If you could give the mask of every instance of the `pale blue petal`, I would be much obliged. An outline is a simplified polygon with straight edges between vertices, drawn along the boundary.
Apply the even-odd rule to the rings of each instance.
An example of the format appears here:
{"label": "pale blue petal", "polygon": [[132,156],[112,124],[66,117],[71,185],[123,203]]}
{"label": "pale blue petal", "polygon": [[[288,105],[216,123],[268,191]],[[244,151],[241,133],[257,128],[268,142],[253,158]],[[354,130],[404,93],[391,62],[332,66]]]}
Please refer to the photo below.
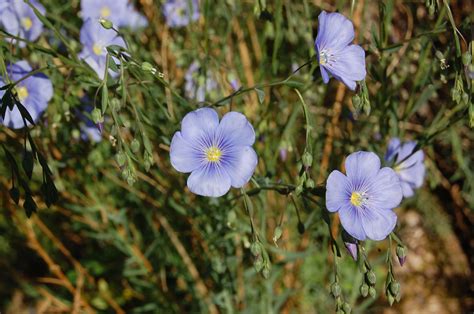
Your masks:
{"label": "pale blue petal", "polygon": [[45,110],[48,102],[52,99],[53,95],[53,86],[51,80],[45,75],[41,73],[32,76],[28,78],[23,81],[23,85],[28,89],[29,97],[37,99],[40,102],[45,104],[38,109]]}
{"label": "pale blue petal", "polygon": [[224,149],[228,146],[250,146],[254,144],[255,140],[255,132],[252,126],[244,115],[240,113],[236,112],[229,112],[223,116],[218,127],[216,131],[216,137],[219,141],[219,147]]}
{"label": "pale blue petal", "polygon": [[330,78],[328,73],[324,66],[321,65],[320,68],[322,78],[324,83],[326,84],[328,83]]}
{"label": "pale blue petal", "polygon": [[384,209],[386,210],[371,210],[368,212],[363,212],[361,216],[362,225],[366,235],[369,239],[379,241],[384,239],[392,232],[396,225],[397,217],[395,213],[391,210]]}
{"label": "pale blue petal", "polygon": [[402,190],[399,178],[395,172],[395,171],[387,167],[383,167],[378,173],[372,182],[367,188],[366,192],[369,197],[367,201],[366,207],[370,208],[373,212],[381,209],[393,209],[399,205],[403,197]]}
{"label": "pale blue petal", "polygon": [[364,80],[366,75],[365,58],[365,52],[360,46],[356,45],[350,45],[335,53],[334,57],[334,61],[330,62],[324,66],[335,78],[342,82],[353,91],[356,87],[356,81],[360,81]]}
{"label": "pale blue petal", "polygon": [[351,193],[350,188],[350,183],[347,177],[339,171],[335,170],[332,171],[327,180],[326,189],[326,206],[329,212],[334,212],[339,211],[342,207],[350,205],[350,197]]}
{"label": "pale blue petal", "polygon": [[231,186],[231,180],[229,176],[225,170],[213,163],[209,163],[204,166],[193,171],[189,177],[187,181],[187,185],[190,191],[196,194],[204,196],[213,197],[219,197],[227,193]]}
{"label": "pale blue petal", "polygon": [[414,188],[418,188],[422,186],[424,179],[425,174],[424,155],[423,151],[418,151],[412,155],[403,162],[396,166],[397,172],[401,180],[410,183]]}
{"label": "pale blue petal", "polygon": [[171,142],[170,149],[170,157],[172,166],[179,172],[188,173],[193,171],[199,168],[202,164],[204,156],[203,154],[203,150],[196,146],[196,142],[189,142],[185,140],[180,132],[176,132],[173,137]]}
{"label": "pale blue petal", "polygon": [[414,189],[408,182],[402,181],[401,181],[401,185],[403,194],[403,197],[408,198],[408,197],[412,197],[415,193],[414,194]]}
{"label": "pale blue petal", "polygon": [[[213,141],[215,131],[219,124],[219,120],[217,112],[213,109],[209,108],[202,108],[188,113],[183,119],[181,123],[182,128],[181,129],[182,135],[187,141],[192,142],[196,142],[202,144],[212,144],[212,139]],[[208,145],[209,148],[212,145]]]}
{"label": "pale blue petal", "polygon": [[366,239],[366,234],[362,225],[361,215],[358,208],[354,207],[349,204],[340,207],[339,214],[340,219],[343,227],[345,231],[355,238],[362,241]]}
{"label": "pale blue petal", "polygon": [[334,51],[338,50],[345,47],[353,41],[354,37],[354,28],[352,22],[343,15],[339,13],[327,13],[323,10],[318,17],[318,32],[316,40],[316,44],[320,50],[329,48]]}
{"label": "pale blue petal", "polygon": [[399,149],[401,145],[401,142],[399,138],[391,138],[388,145],[385,157],[385,160],[388,162],[392,160],[398,152]]}
{"label": "pale blue petal", "polygon": [[222,166],[228,174],[231,180],[231,185],[236,188],[239,188],[243,186],[248,183],[254,172],[258,162],[258,158],[256,153],[252,147],[248,146],[239,146],[231,149],[225,150],[225,155],[222,161]]}
{"label": "pale blue petal", "polygon": [[403,143],[399,148],[397,152],[397,154],[396,164],[398,164],[403,161],[409,156],[413,153],[416,147],[416,142],[414,141],[410,141]]}
{"label": "pale blue petal", "polygon": [[371,152],[360,151],[351,154],[346,158],[345,162],[346,174],[353,186],[353,190],[358,190],[362,187],[370,183],[376,176],[380,169],[380,161],[379,157],[375,154]]}

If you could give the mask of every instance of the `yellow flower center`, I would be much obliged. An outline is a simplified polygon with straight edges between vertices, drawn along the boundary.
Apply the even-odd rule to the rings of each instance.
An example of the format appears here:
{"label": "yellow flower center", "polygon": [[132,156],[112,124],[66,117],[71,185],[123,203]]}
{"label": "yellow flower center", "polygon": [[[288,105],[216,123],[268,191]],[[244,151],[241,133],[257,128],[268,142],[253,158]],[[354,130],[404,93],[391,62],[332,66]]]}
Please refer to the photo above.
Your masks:
{"label": "yellow flower center", "polygon": [[102,46],[98,44],[94,44],[93,47],[93,52],[97,55],[101,55],[103,51],[103,50]]}
{"label": "yellow flower center", "polygon": [[29,94],[27,88],[23,86],[19,87],[16,87],[16,91],[18,99],[20,102],[24,100],[28,97]]}
{"label": "yellow flower center", "polygon": [[206,150],[206,159],[210,162],[218,162],[220,159],[222,155],[222,151],[218,148],[214,146],[213,146]]}
{"label": "yellow flower center", "polygon": [[357,192],[352,192],[350,200],[351,204],[358,207],[359,206],[361,206],[364,200],[363,195],[361,193]]}
{"label": "yellow flower center", "polygon": [[22,27],[23,26],[27,32],[28,31],[31,29],[33,23],[32,22],[31,18],[27,17],[26,17],[21,20]]}
{"label": "yellow flower center", "polygon": [[324,65],[328,63],[329,61],[329,55],[328,51],[324,50],[322,50],[319,54],[319,61],[320,65]]}
{"label": "yellow flower center", "polygon": [[102,7],[100,11],[101,17],[105,18],[109,17],[111,12],[109,8],[110,7],[105,6],[103,7]]}

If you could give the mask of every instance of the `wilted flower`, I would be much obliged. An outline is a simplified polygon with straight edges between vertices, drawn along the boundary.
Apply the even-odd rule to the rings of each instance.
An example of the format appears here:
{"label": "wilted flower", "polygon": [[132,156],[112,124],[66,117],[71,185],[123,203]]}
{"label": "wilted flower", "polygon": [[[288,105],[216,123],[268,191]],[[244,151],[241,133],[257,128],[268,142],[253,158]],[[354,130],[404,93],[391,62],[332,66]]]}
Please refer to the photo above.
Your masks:
{"label": "wilted flower", "polygon": [[[0,6],[0,23],[7,32],[18,37],[31,41],[35,41],[41,34],[43,30],[43,24],[35,14],[32,8],[28,4],[23,1],[13,0],[2,0]],[[44,7],[36,0],[30,0],[30,3],[40,12],[44,15],[46,11]],[[25,47],[26,43],[20,40],[17,44],[21,47]],[[12,42],[16,42],[14,39]]]}
{"label": "wilted flower", "polygon": [[[106,60],[107,52],[106,47],[112,45],[117,45],[125,48],[125,42],[114,30],[103,28],[98,21],[89,19],[83,25],[80,32],[80,39],[81,43],[84,47],[78,56],[84,60],[97,74],[102,80],[104,77],[106,68],[107,68]],[[109,69],[110,74],[112,73]]]}
{"label": "wilted flower", "polygon": [[410,141],[403,143],[401,143],[399,138],[392,138],[389,142],[385,158],[386,162],[394,162],[393,168],[397,174],[399,176],[404,197],[410,197],[414,195],[414,190],[422,186],[425,174],[424,155],[423,151],[419,150],[415,152],[416,145],[416,141]]}
{"label": "wilted flower", "polygon": [[218,197],[227,193],[231,187],[240,188],[248,182],[253,174],[258,161],[257,156],[252,146],[255,141],[255,131],[244,115],[236,112],[230,112],[224,115],[220,122],[216,111],[210,108],[202,108],[186,114],[181,123],[181,131],[176,132],[173,137],[170,148],[171,163],[178,172],[191,173],[187,181],[187,185],[191,192],[203,196]]}
{"label": "wilted flower", "polygon": [[196,60],[189,67],[185,74],[185,93],[187,97],[191,99],[195,99],[200,102],[205,100],[206,93],[216,90],[218,86],[216,81],[214,80],[211,72],[207,71],[206,75],[202,75],[200,65]]}
{"label": "wilted flower", "polygon": [[115,26],[122,27],[131,27],[132,29],[144,27],[149,23],[144,16],[140,14],[128,0],[81,0],[81,5],[82,17],[84,21],[91,19],[97,21],[101,19],[105,19],[111,21]]}
{"label": "wilted flower", "polygon": [[166,20],[167,25],[171,27],[180,27],[188,25],[191,21],[195,21],[199,19],[200,15],[199,10],[199,5],[198,0],[167,0],[163,6],[163,10]]}
{"label": "wilted flower", "polygon": [[[26,109],[35,123],[37,122],[42,113],[46,110],[47,106],[53,95],[53,88],[52,83],[48,77],[40,72],[25,79],[17,84],[14,88],[17,98]],[[0,115],[0,123],[12,129],[19,129],[24,127],[25,125],[22,115],[15,104],[12,111],[7,107],[4,120]],[[7,70],[10,80],[14,82],[28,75],[33,70],[26,61],[19,61],[18,63],[7,65]],[[5,81],[0,77],[0,86],[6,85]],[[0,93],[0,98],[4,96],[5,91],[1,90]],[[31,124],[25,119],[27,126]]]}
{"label": "wilted flower", "polygon": [[341,14],[337,13],[327,13],[323,10],[318,17],[319,24],[317,37],[315,43],[315,47],[319,61],[320,69],[324,83],[328,83],[330,75],[343,83],[353,91],[356,87],[356,81],[361,81],[366,77],[365,58],[365,51],[358,45],[350,44],[354,38],[354,28],[351,21]]}
{"label": "wilted flower", "polygon": [[343,228],[353,237],[359,240],[364,240],[368,238],[374,240],[383,240],[396,226],[397,217],[393,210],[402,201],[402,192],[398,176],[391,168],[385,167],[380,170],[380,158],[372,152],[361,151],[350,154],[345,160],[346,176],[336,169],[328,176],[326,188],[326,207],[331,212],[338,212]]}

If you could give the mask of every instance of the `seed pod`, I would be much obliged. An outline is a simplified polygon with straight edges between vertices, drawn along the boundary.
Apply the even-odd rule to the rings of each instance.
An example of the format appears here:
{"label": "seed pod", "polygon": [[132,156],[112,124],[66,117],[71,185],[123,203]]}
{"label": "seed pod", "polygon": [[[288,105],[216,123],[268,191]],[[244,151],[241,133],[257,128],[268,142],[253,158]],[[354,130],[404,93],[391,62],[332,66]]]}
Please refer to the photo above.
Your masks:
{"label": "seed pod", "polygon": [[360,293],[363,297],[367,297],[367,296],[369,292],[369,286],[365,283],[363,283],[360,287]]}
{"label": "seed pod", "polygon": [[340,285],[336,282],[334,282],[331,286],[331,291],[332,295],[336,298],[340,296],[341,292],[341,289]]}
{"label": "seed pod", "polygon": [[400,291],[400,284],[396,281],[392,281],[389,286],[389,289],[392,295],[397,296]]}
{"label": "seed pod", "polygon": [[377,297],[376,296],[376,291],[374,287],[369,287],[369,295],[373,298]]}
{"label": "seed pod", "polygon": [[371,285],[375,285],[376,281],[376,277],[375,273],[371,270],[369,270],[366,274],[366,279]]}

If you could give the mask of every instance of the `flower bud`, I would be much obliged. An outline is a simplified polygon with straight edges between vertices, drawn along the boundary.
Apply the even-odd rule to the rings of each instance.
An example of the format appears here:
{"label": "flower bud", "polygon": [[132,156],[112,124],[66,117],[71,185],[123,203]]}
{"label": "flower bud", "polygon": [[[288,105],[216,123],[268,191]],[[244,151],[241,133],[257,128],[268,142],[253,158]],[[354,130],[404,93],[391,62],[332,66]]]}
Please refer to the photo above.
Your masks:
{"label": "flower bud", "polygon": [[258,273],[259,272],[263,269],[264,263],[263,259],[261,255],[259,255],[255,258],[254,265],[255,269]]}
{"label": "flower bud", "polygon": [[280,148],[279,152],[279,156],[281,161],[286,161],[287,157],[288,150],[285,148]]}
{"label": "flower bud", "polygon": [[153,65],[147,62],[143,62],[141,65],[141,68],[143,71],[152,73],[153,75],[156,74],[157,69],[153,67]]}
{"label": "flower bud", "polygon": [[268,264],[265,264],[263,268],[261,274],[262,272],[262,276],[266,279],[268,279],[270,274],[270,268]]}
{"label": "flower bud", "polygon": [[358,257],[358,251],[357,244],[348,242],[344,242],[344,244],[349,253],[354,260],[355,261],[357,261]]}
{"label": "flower bud", "polygon": [[369,286],[365,283],[363,283],[360,287],[360,293],[363,297],[367,297],[367,296],[369,292]]}
{"label": "flower bud", "polygon": [[350,314],[351,312],[351,305],[350,307],[349,303],[345,302],[342,307],[343,310],[345,314]]}
{"label": "flower bud", "polygon": [[366,274],[366,278],[368,282],[372,285],[374,285],[376,282],[376,277],[375,273],[371,270],[369,270]]}
{"label": "flower bud", "polygon": [[391,307],[393,303],[394,303],[395,299],[391,294],[390,294],[388,294],[387,298],[390,305]]}
{"label": "flower bud", "polygon": [[295,190],[295,193],[298,197],[303,191],[303,186],[299,185],[298,185]]}
{"label": "flower bud", "polygon": [[103,18],[102,17],[99,21],[103,28],[107,29],[111,29],[113,27],[113,23],[109,20]]}
{"label": "flower bud", "polygon": [[369,287],[369,295],[373,298],[377,297],[376,296],[376,291],[374,287]]}
{"label": "flower bud", "polygon": [[101,110],[97,108],[94,108],[91,113],[91,117],[94,123],[97,124],[103,122],[103,118],[101,112]]}
{"label": "flower bud", "polygon": [[336,298],[340,296],[341,292],[341,289],[340,285],[336,282],[334,282],[331,286],[331,291],[332,295]]}
{"label": "flower bud", "polygon": [[467,66],[471,63],[472,57],[470,53],[469,52],[465,52],[462,56],[462,61],[463,65]]}
{"label": "flower bud", "polygon": [[283,231],[281,227],[279,226],[277,226],[274,230],[273,242],[275,243],[276,246],[276,242],[281,238]]}
{"label": "flower bud", "polygon": [[396,281],[392,281],[389,286],[389,289],[390,291],[393,296],[397,296],[400,291],[400,284]]}
{"label": "flower bud", "polygon": [[404,246],[398,245],[396,249],[396,254],[398,258],[398,260],[401,266],[403,266],[406,260],[406,254]]}
{"label": "flower bud", "polygon": [[119,167],[123,167],[124,166],[126,161],[126,157],[124,153],[121,151],[116,154],[116,160],[119,166]]}
{"label": "flower bud", "polygon": [[140,143],[136,138],[134,139],[133,139],[130,146],[132,151],[132,152],[137,153],[139,151],[140,147]]}
{"label": "flower bud", "polygon": [[307,151],[305,151],[302,157],[302,161],[304,166],[307,168],[311,167],[313,160],[313,158],[311,154]]}
{"label": "flower bud", "polygon": [[352,102],[355,108],[358,109],[361,103],[361,99],[359,95],[357,94],[355,94],[352,98]]}
{"label": "flower bud", "polygon": [[309,189],[313,189],[315,186],[314,180],[313,180],[310,178],[308,178],[305,182],[305,186]]}
{"label": "flower bud", "polygon": [[255,257],[261,255],[261,251],[262,252],[260,244],[257,242],[253,242],[250,247],[250,250],[251,252]]}

